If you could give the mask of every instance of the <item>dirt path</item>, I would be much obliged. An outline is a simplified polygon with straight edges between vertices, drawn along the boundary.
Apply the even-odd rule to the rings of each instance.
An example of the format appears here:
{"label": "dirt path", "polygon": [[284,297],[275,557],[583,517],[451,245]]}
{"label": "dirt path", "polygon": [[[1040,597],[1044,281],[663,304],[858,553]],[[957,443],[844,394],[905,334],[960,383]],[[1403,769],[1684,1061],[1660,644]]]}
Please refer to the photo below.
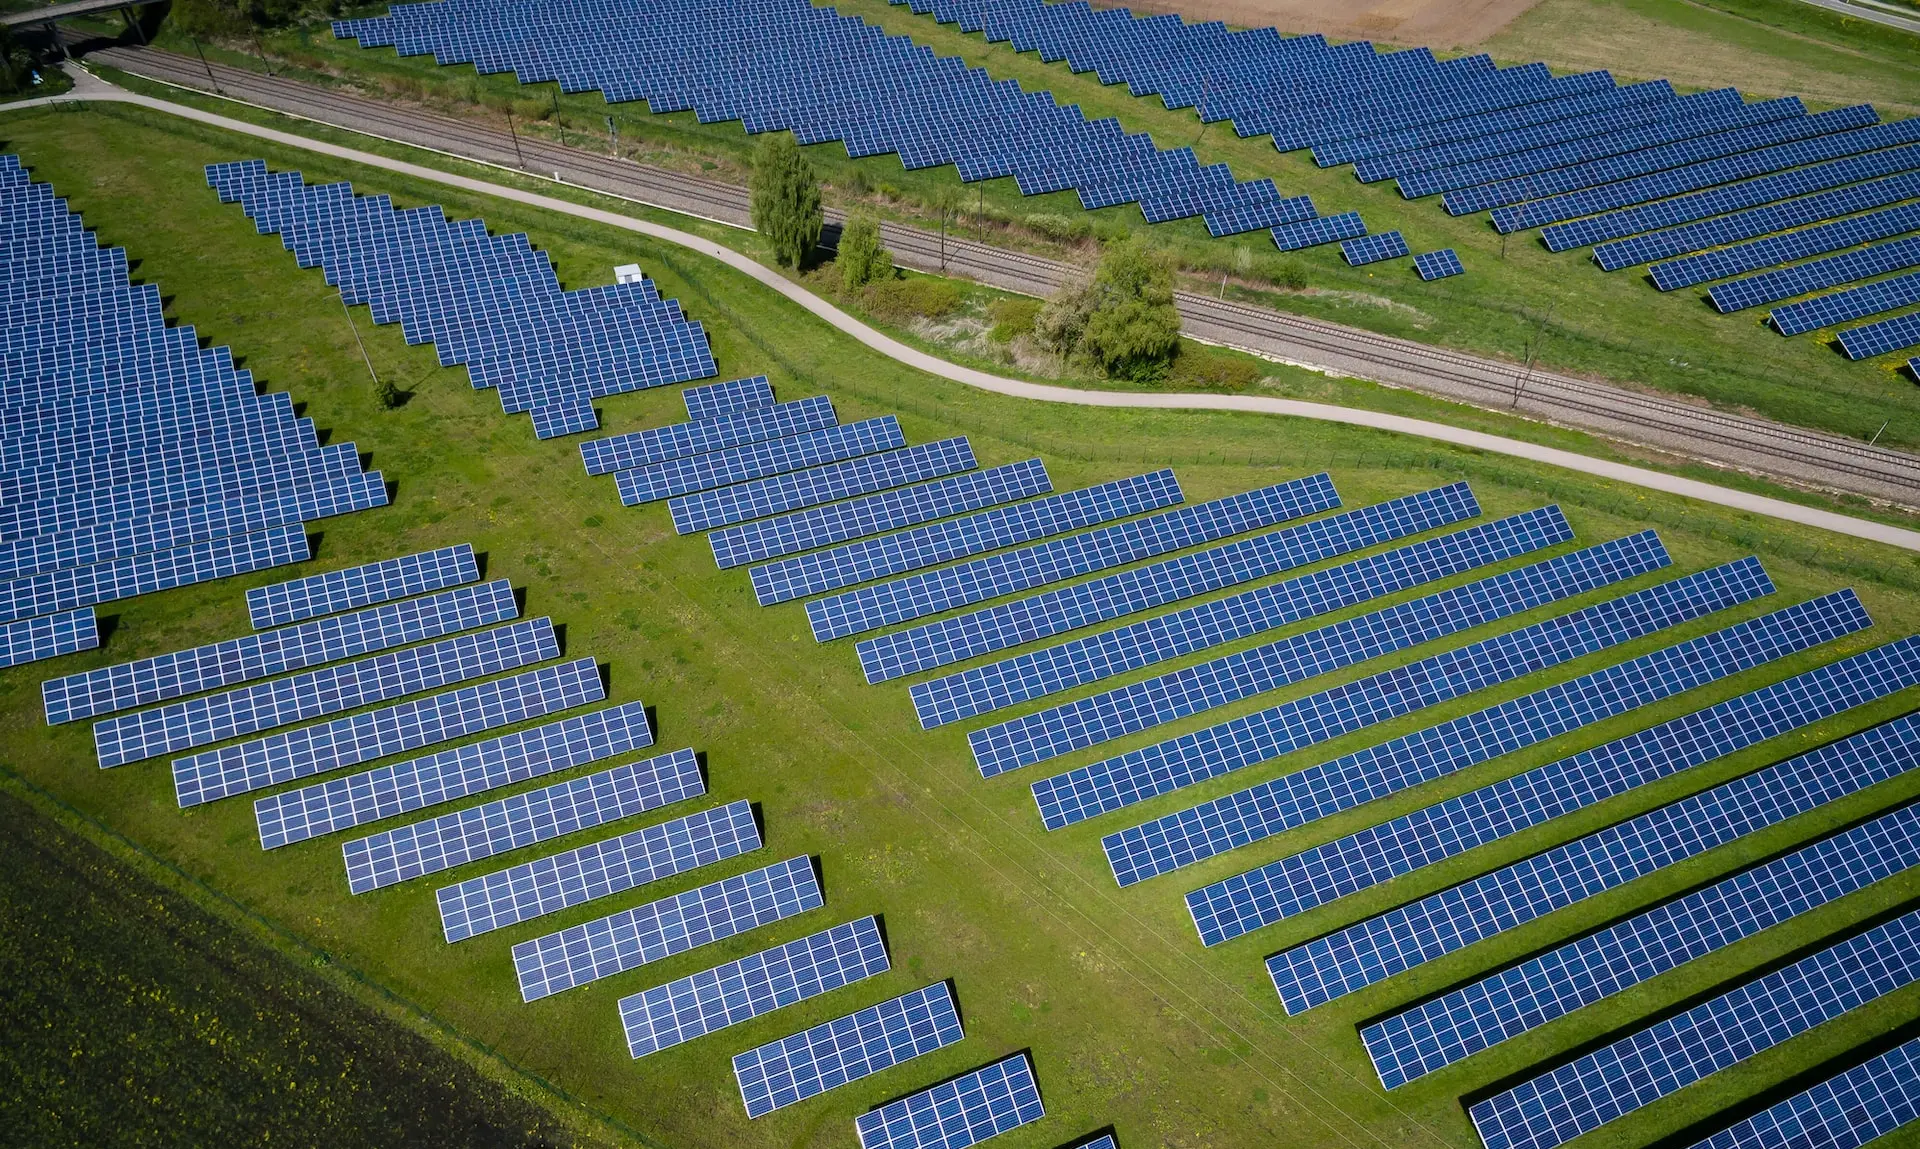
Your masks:
{"label": "dirt path", "polygon": [[1137,0],[1126,5],[1139,14],[1176,12],[1191,21],[1218,20],[1240,27],[1273,26],[1288,34],[1318,32],[1336,40],[1365,39],[1405,46],[1455,47],[1480,43],[1499,32],[1540,0]]}

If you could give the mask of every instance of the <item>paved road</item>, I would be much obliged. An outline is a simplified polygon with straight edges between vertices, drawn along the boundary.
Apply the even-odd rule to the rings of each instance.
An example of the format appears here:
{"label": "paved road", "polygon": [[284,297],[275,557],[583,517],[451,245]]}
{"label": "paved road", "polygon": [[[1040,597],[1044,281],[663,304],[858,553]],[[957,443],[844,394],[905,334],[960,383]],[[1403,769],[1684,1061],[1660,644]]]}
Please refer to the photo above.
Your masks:
{"label": "paved road", "polygon": [[674,244],[719,261],[787,297],[875,351],[936,376],[1009,397],[1084,406],[1239,411],[1303,418],[1416,436],[1488,452],[1526,459],[1618,482],[1920,552],[1920,532],[1864,520],[1655,471],[1498,436],[1380,412],[1258,396],[1085,391],[1004,378],[947,362],[892,339],[749,257],[706,238],[644,220],[223,117],[207,111],[126,92],[77,68],[74,93],[0,106],[0,112],[72,100],[113,101],[137,105],[259,139],[615,227]]}
{"label": "paved road", "polygon": [[1909,16],[1882,6],[1863,3],[1851,3],[1846,0],[1802,0],[1806,3],[1853,18],[1860,19],[1920,34],[1920,18]]}
{"label": "paved road", "polygon": [[[1177,299],[1187,334],[1291,363],[1583,429],[1704,462],[1816,487],[1920,508],[1920,459],[1847,438],[1711,409],[1676,399],[1518,366],[1279,312],[1182,292]],[[229,98],[373,136],[496,166],[514,168],[654,206],[736,226],[749,226],[745,188],[538,140],[512,137],[504,128],[348,95],[309,83],[228,68],[149,49],[113,48],[92,53],[89,58],[171,84],[203,90],[214,87]],[[945,243],[944,268],[1005,289],[1037,295],[1049,294],[1077,269],[1053,260],[949,236]],[[937,271],[943,265],[941,237],[922,229],[887,224],[883,239],[903,266]]]}

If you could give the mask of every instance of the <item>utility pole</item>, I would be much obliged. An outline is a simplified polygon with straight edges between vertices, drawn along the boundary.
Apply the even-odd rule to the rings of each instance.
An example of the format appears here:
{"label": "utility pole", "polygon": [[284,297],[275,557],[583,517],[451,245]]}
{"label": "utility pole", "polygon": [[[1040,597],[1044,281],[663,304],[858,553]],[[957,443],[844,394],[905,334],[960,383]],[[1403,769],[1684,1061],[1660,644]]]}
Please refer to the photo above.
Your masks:
{"label": "utility pole", "polygon": [[519,167],[523,170],[527,168],[520,148],[510,106],[505,109],[506,118]]}
{"label": "utility pole", "polygon": [[618,157],[618,133],[614,118],[609,114],[605,117],[608,130],[610,155],[616,158]]}
{"label": "utility pole", "polygon": [[1878,439],[1890,423],[1890,418],[1885,421],[1881,427],[1870,440],[1869,447],[1876,445]]}
{"label": "utility pole", "polygon": [[357,325],[353,319],[342,291],[338,296],[341,302],[343,310],[370,376],[376,389],[379,387],[379,381],[367,351],[357,329]]}
{"label": "utility pole", "polygon": [[213,73],[202,48],[196,36],[190,36],[209,79],[211,85],[216,94],[224,96]]}

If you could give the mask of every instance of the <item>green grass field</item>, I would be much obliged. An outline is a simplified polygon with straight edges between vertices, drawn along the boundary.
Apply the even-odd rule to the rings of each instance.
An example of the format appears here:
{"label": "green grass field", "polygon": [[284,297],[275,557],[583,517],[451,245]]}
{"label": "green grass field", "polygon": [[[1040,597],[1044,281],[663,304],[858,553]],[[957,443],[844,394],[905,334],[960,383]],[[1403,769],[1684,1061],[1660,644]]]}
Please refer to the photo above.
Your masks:
{"label": "green grass field", "polygon": [[[678,1146],[850,1146],[853,1117],[870,1106],[1021,1049],[1031,1050],[1050,1117],[1003,1139],[1010,1148],[1055,1146],[1112,1123],[1125,1145],[1475,1145],[1460,1099],[1900,904],[1914,891],[1889,882],[1402,1090],[1378,1090],[1353,1026],[1451,982],[1920,793],[1920,778],[1901,779],[1293,1021],[1285,1018],[1261,970],[1261,956],[1416,895],[1913,707],[1920,691],[1899,696],[1209,952],[1197,946],[1180,897],[1189,888],[1920,627],[1920,559],[1510,461],[1373,433],[1249,416],[1056,409],[987,396],[910,372],[831,332],[773,293],[684,253],[617,232],[247,141],[129,108],[11,113],[0,136],[161,287],[173,317],[234,351],[268,388],[290,390],[335,441],[354,441],[399,488],[392,507],[320,523],[316,571],[467,540],[487,555],[487,573],[527,588],[527,612],[564,623],[569,657],[594,656],[609,668],[613,701],[643,699],[655,709],[661,749],[690,745],[707,754],[712,802],[749,798],[761,804],[768,845],[758,856],[450,947],[440,939],[432,888],[499,867],[498,860],[362,897],[347,896],[334,839],[262,854],[245,800],[176,810],[163,760],[97,771],[86,728],[43,726],[37,684],[44,677],[245,633],[242,590],[294,572],[266,573],[116,604],[106,650],[0,674],[0,763],[292,939],[498,1054],[495,1072],[536,1074],[649,1143]],[[415,394],[400,410],[379,411],[336,293],[204,186],[203,163],[252,157],[487,221],[551,251],[568,288],[609,282],[613,264],[637,261],[709,331],[723,378],[767,372],[784,398],[830,393],[844,421],[897,411],[912,442],[966,433],[985,466],[1041,455],[1060,490],[1171,464],[1192,501],[1327,469],[1351,507],[1467,478],[1491,517],[1559,501],[1585,545],[1653,526],[1683,572],[1756,552],[1781,588],[1773,599],[1269,763],[1135,810],[1150,817],[1822,592],[1855,586],[1879,624],[1870,632],[1122,893],[1099,856],[1098,837],[1140,819],[1119,814],[1052,835],[1040,830],[1025,788],[1037,769],[982,782],[969,764],[962,726],[921,733],[901,688],[864,686],[847,645],[815,646],[799,605],[759,609],[743,572],[717,573],[702,542],[673,536],[664,508],[621,509],[609,481],[584,477],[571,441],[541,443],[457,372],[356,312],[375,367]],[[529,1006],[517,1000],[509,944],[804,851],[821,859],[827,909]],[[635,1063],[626,1056],[613,1004],[624,995],[869,912],[885,915],[893,973]],[[727,1062],[738,1051],[940,978],[953,978],[969,1037],[950,1049],[755,1122],[745,1121]],[[1590,1146],[1644,1145],[1780,1084],[1920,1015],[1920,991],[1894,995],[1588,1138]],[[678,394],[668,389],[606,400],[602,424],[611,433],[682,419]],[[1161,737],[1382,669],[1372,664],[1159,730]],[[1568,609],[1562,606],[1450,640],[1450,646]]]}
{"label": "green grass field", "polygon": [[[1901,446],[1920,444],[1920,391],[1901,369],[1901,355],[1852,364],[1830,346],[1831,332],[1788,340],[1765,329],[1759,310],[1720,316],[1696,290],[1662,295],[1633,273],[1603,273],[1579,252],[1550,254],[1528,233],[1502,239],[1481,216],[1450,218],[1432,201],[1405,202],[1385,185],[1360,185],[1347,169],[1318,170],[1303,154],[1277,155],[1266,138],[1240,140],[1225,123],[1201,129],[1193,116],[1039,60],[877,0],[848,0],[837,8],[1034,89],[1048,89],[1093,117],[1117,116],[1129,131],[1149,131],[1163,148],[1192,145],[1203,163],[1228,162],[1242,180],[1270,175],[1287,194],[1309,193],[1323,212],[1361,210],[1374,230],[1402,229],[1416,251],[1451,246],[1460,251],[1470,274],[1436,284],[1422,284],[1404,262],[1348,269],[1332,247],[1282,256],[1261,233],[1214,241],[1198,219],[1147,227],[1132,205],[1084,213],[1071,193],[1022,198],[1010,178],[968,186],[962,223],[993,239],[1090,260],[1087,245],[1047,243],[1023,222],[1038,214],[1085,220],[1102,237],[1144,230],[1189,268],[1194,288],[1212,289],[1245,251],[1249,264],[1227,293],[1287,310],[1519,362],[1535,344],[1542,362],[1556,369],[1684,394],[1794,423]],[[1545,57],[1565,69],[1612,66],[1624,76],[1668,74],[1660,68],[1621,67],[1621,59],[1662,59],[1627,47],[1645,39],[1689,46],[1691,70],[1674,77],[1684,87],[1737,84],[1757,95],[1803,90],[1816,105],[1874,99],[1888,116],[1912,113],[1920,66],[1892,29],[1856,29],[1790,0],[1755,0],[1718,9],[1680,0],[1632,0],[1566,7],[1549,0],[1488,46],[1505,61]],[[648,117],[638,103],[609,108],[596,93],[560,98],[551,84],[524,89],[507,76],[477,77],[469,67],[438,68],[429,57],[404,59],[337,41],[321,26],[270,37],[269,46],[293,72],[354,83],[397,99],[420,99],[473,112],[477,104],[515,104],[520,129],[603,147],[611,113],[624,152],[651,162],[743,181],[751,142],[736,123],[699,125],[690,112]],[[808,149],[836,202],[864,202],[890,216],[921,219],[937,188],[957,179],[950,167],[907,173],[891,155],[850,162],[836,143]],[[1593,45],[1553,54],[1550,45]]]}

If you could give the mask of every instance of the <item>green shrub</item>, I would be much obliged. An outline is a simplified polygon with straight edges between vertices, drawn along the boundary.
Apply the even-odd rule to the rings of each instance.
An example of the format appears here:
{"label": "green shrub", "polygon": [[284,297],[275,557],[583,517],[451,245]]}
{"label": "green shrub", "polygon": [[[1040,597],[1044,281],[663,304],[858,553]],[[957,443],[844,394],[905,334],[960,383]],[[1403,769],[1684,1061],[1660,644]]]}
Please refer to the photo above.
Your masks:
{"label": "green shrub", "polygon": [[915,318],[938,319],[957,310],[961,302],[961,293],[956,285],[947,280],[928,277],[912,277],[871,284],[865,289],[863,298],[868,311],[884,321],[898,323],[908,322]]}
{"label": "green shrub", "polygon": [[1289,290],[1303,290],[1309,285],[1305,269],[1297,260],[1287,259],[1270,268],[1267,273],[1267,278],[1273,285]]}
{"label": "green shrub", "polygon": [[818,240],[824,221],[819,185],[813,169],[789,132],[776,132],[764,136],[755,151],[750,182],[751,218],[753,225],[770,243],[777,265],[802,268]]}
{"label": "green shrub", "polygon": [[1259,365],[1246,357],[1196,345],[1186,345],[1180,352],[1169,373],[1169,382],[1184,388],[1215,391],[1224,390],[1243,390],[1256,384],[1264,374]]}
{"label": "green shrub", "polygon": [[842,290],[850,296],[869,284],[891,279],[894,273],[891,254],[882,246],[878,221],[868,212],[856,212],[848,218],[842,230],[835,262],[840,272]]}
{"label": "green shrub", "polygon": [[1042,343],[1059,354],[1078,358],[1112,377],[1147,383],[1164,378],[1167,368],[1179,351],[1179,316],[1173,305],[1172,269],[1169,260],[1134,238],[1109,247],[1090,282],[1066,285],[1035,317],[1035,334]]}
{"label": "green shrub", "polygon": [[872,193],[873,187],[864,169],[855,166],[849,174],[844,184],[844,189],[851,197],[862,198]]}
{"label": "green shrub", "polygon": [[991,339],[1004,344],[1034,333],[1036,320],[1042,308],[1042,301],[1023,297],[1006,297],[994,300],[989,306],[988,315],[994,324],[989,334]]}
{"label": "green shrub", "polygon": [[1092,227],[1089,221],[1083,217],[1071,217],[1059,214],[1037,213],[1025,217],[1023,222],[1027,228],[1050,240],[1063,243],[1076,241],[1089,237],[1092,233]]}

